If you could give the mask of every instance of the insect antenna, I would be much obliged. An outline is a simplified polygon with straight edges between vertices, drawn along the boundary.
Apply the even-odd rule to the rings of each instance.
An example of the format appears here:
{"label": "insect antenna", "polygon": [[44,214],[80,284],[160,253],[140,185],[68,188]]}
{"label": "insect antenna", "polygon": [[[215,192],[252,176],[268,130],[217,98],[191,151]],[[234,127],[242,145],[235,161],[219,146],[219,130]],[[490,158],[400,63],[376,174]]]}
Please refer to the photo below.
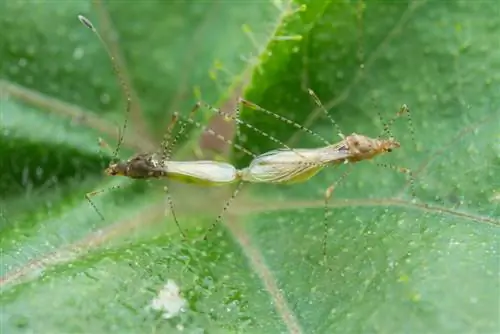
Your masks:
{"label": "insect antenna", "polygon": [[[120,83],[123,92],[126,99],[126,111],[124,123],[122,129],[118,128],[118,140],[117,145],[112,154],[111,162],[116,161],[123,141],[128,122],[128,118],[131,108],[131,92],[127,85],[123,76],[118,67],[116,60],[102,36],[89,19],[82,15],[78,15],[78,19],[84,26],[88,28],[96,35],[109,57],[112,65],[113,70]],[[117,189],[121,186],[114,186],[107,189],[105,189],[88,193],[85,196],[88,201],[101,218],[104,221],[104,217],[90,198],[107,190]],[[99,139],[99,145],[103,146],[111,147],[101,139]]]}
{"label": "insect antenna", "polygon": [[371,107],[376,111],[378,119],[383,128],[382,132],[377,137],[377,139],[382,139],[386,137],[390,139],[394,139],[394,136],[392,132],[391,133],[391,128],[394,121],[398,116],[393,117],[389,122],[386,122],[380,111],[379,105],[378,105],[377,101],[378,93],[376,96],[372,96],[371,99]]}
{"label": "insect antenna", "polygon": [[410,110],[406,104],[403,104],[400,108],[400,109],[387,123],[387,127],[392,127],[392,126],[398,118],[399,118],[404,115],[407,115],[408,123],[410,128],[410,132],[412,139],[413,142],[416,143],[414,134],[415,134],[413,123],[411,116]]}
{"label": "insect antenna", "polygon": [[126,83],[125,79],[122,74],[118,67],[116,60],[107,44],[90,20],[85,17],[81,15],[78,15],[78,18],[82,24],[91,30],[97,37],[103,46],[107,53],[111,61],[113,70],[118,79],[124,93],[126,100],[126,113],[124,123],[122,128],[119,133],[119,137],[118,142],[116,148],[113,153],[112,157],[112,161],[116,161],[124,138],[125,131],[127,127],[128,123],[128,117],[130,113],[132,99],[130,90]]}
{"label": "insect antenna", "polygon": [[[118,160],[120,149],[124,139],[125,132],[127,128],[129,115],[131,110],[131,102],[132,104],[131,92],[127,84],[123,75],[119,69],[116,60],[107,44],[90,20],[80,14],[78,18],[82,24],[91,30],[97,37],[103,46],[111,61],[112,67],[115,74],[119,81],[126,99],[126,112],[123,127],[118,129],[118,140],[117,145],[112,154],[111,162]],[[169,126],[162,145],[164,154],[163,155],[163,160],[170,158],[172,145],[168,145],[168,141],[171,135],[171,132],[178,118],[174,118]],[[91,205],[104,221],[104,217],[95,204],[92,202],[91,197],[103,192],[106,191],[120,188],[120,186],[114,186],[109,188],[88,193],[85,196]],[[185,237],[176,216],[172,200],[167,187],[164,188],[169,206],[174,220],[182,236]],[[100,145],[110,148],[109,145],[100,138]]]}
{"label": "insect antenna", "polygon": [[[411,116],[410,110],[406,104],[403,104],[400,109],[387,123],[383,123],[384,125],[384,132],[388,134],[392,138],[393,138],[392,134],[389,130],[398,118],[406,114],[408,118],[408,123],[410,128],[410,132],[412,140],[416,148],[416,143],[414,133],[415,133]],[[411,193],[412,198],[416,199],[415,179],[414,178],[413,173],[410,168],[403,167],[382,163],[377,163],[377,165],[383,167],[388,168],[407,175]]]}

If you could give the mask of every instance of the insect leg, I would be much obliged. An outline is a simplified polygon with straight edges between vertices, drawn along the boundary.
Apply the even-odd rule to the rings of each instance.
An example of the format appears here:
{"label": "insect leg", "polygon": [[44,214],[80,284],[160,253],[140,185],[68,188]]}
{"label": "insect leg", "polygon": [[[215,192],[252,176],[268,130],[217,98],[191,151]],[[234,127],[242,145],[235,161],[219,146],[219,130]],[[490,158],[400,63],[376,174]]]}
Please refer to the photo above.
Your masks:
{"label": "insect leg", "polygon": [[[185,132],[186,126],[186,122],[181,122],[181,126],[179,130],[174,137],[170,143],[171,136],[173,129],[179,118],[179,113],[174,111],[171,121],[167,127],[167,131],[164,136],[162,142],[161,146],[163,150],[162,155],[162,160],[170,159],[172,155],[172,150],[175,145],[178,141],[183,133]],[[196,103],[193,107],[189,114],[188,118],[191,119],[200,107],[200,103]]]}
{"label": "insect leg", "polygon": [[[235,113],[237,116],[232,115],[214,107],[204,102],[203,103],[208,109],[227,119],[230,119],[236,122],[237,125],[243,125],[248,128],[257,133],[269,139],[275,143],[288,149],[293,151],[293,149],[289,147],[284,143],[275,137],[261,130],[250,124],[239,119],[240,111],[240,106],[243,104],[242,99],[239,99],[237,108]],[[252,157],[255,158],[255,156]]]}
{"label": "insect leg", "polygon": [[330,145],[331,143],[317,133],[306,127],[289,119],[285,117],[275,113],[260,106],[247,100],[240,98],[240,103],[245,106],[254,110],[262,112],[290,125],[315,137],[327,145]]}
{"label": "insect leg", "polygon": [[103,215],[91,199],[91,197],[92,197],[107,191],[111,191],[112,190],[121,188],[118,184],[117,186],[113,186],[106,189],[102,189],[90,192],[86,194],[85,193],[85,197],[89,203],[91,205],[101,218],[104,222],[105,219]]}
{"label": "insect leg", "polygon": [[378,163],[375,165],[382,167],[391,169],[404,174],[407,175],[409,181],[412,198],[414,200],[416,199],[415,182],[415,181],[412,170],[411,169],[390,164],[382,163]]}
{"label": "insect leg", "polygon": [[[384,125],[384,132],[388,134],[391,138],[393,137],[389,129],[400,116],[406,115],[408,119],[408,123],[410,128],[410,133],[414,144],[416,143],[415,138],[415,133],[413,124],[411,116],[410,110],[406,104],[403,104],[398,112],[386,123],[382,122]],[[381,118],[380,113],[379,116]]]}
{"label": "insect leg", "polygon": [[167,197],[167,201],[170,208],[171,213],[175,223],[180,233],[185,240],[186,236],[181,228],[176,215],[175,212],[173,203],[172,198],[169,191],[167,186],[165,186],[164,189],[165,192]]}
{"label": "insect leg", "polygon": [[324,205],[324,219],[323,223],[324,229],[324,236],[322,244],[323,252],[324,263],[326,266],[327,260],[327,247],[328,225],[328,219],[331,215],[331,211],[329,208],[329,200],[338,184],[344,180],[352,171],[352,164],[349,164],[349,169],[343,173],[340,177],[325,190]]}
{"label": "insect leg", "polygon": [[[267,138],[277,144],[297,154],[297,156],[307,160],[304,156],[280,140],[273,136],[261,130],[250,124],[239,119],[234,116],[224,112],[218,109],[213,107],[206,103],[204,103],[206,107],[219,115],[223,116],[224,118],[228,118],[234,120],[237,124],[241,124],[255,132]],[[259,108],[266,111],[263,112],[273,115],[279,119],[284,119],[287,123],[291,124],[295,124],[294,122],[264,109],[252,103],[242,99],[239,99],[238,104],[236,115],[240,113],[240,106],[244,105],[249,106],[252,108]],[[297,164],[303,164],[301,163],[310,164],[312,163],[305,161],[297,161]],[[315,134],[313,131],[305,128],[303,128],[310,131],[310,133]],[[297,124],[298,127],[303,127]],[[327,141],[326,144],[330,145]],[[255,159],[255,155],[252,157]]]}
{"label": "insect leg", "polygon": [[212,129],[198,122],[191,118],[186,118],[185,120],[203,131],[230,145],[234,147],[240,151],[248,155],[253,158],[254,158],[258,157],[253,153],[247,149],[240,145],[234,142],[233,140],[227,139],[223,136],[217,133]]}
{"label": "insect leg", "polygon": [[226,201],[222,211],[221,212],[218,216],[214,223],[209,227],[203,239],[206,241],[208,238],[209,233],[222,221],[222,218],[225,213],[228,209],[233,200],[235,199],[245,183],[246,182],[240,181],[237,185],[230,198]]}
{"label": "insect leg", "polygon": [[331,116],[326,109],[319,98],[314,92],[312,89],[308,89],[308,93],[310,94],[314,101],[317,105],[323,112],[332,124],[338,133],[339,137],[340,136],[343,140],[345,136],[341,130],[339,125],[337,123]]}

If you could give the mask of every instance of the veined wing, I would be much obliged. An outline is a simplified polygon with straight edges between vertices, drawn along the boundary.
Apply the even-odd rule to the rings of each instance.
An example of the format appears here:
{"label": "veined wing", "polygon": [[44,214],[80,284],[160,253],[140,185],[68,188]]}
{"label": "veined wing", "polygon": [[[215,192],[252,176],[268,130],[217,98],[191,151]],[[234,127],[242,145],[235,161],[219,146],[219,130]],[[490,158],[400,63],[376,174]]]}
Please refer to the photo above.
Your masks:
{"label": "veined wing", "polygon": [[316,149],[299,149],[293,150],[283,149],[271,151],[261,155],[254,159],[249,166],[242,171],[242,180],[255,183],[293,183],[305,181],[313,176],[328,165],[343,163],[349,156],[349,152],[345,145],[341,143]]}

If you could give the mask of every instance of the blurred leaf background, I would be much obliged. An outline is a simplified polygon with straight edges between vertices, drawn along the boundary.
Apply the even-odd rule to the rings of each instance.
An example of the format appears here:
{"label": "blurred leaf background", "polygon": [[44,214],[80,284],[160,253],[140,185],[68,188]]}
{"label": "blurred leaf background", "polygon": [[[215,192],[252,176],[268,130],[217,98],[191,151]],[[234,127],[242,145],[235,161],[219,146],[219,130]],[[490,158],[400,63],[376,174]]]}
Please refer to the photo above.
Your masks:
{"label": "blurred leaf background", "polygon": [[[127,3],[121,1],[35,2],[0,2],[1,55],[0,72],[0,219],[2,331],[9,332],[162,332],[170,330],[194,332],[417,333],[493,333],[499,331],[498,231],[500,208],[500,98],[498,94],[500,79],[500,5],[493,1],[470,2],[414,1],[260,1],[256,2],[192,1]],[[334,193],[329,221],[327,263],[323,263],[323,193],[348,167],[328,168],[307,183],[292,186],[248,185],[207,241],[197,241],[219,213],[232,190],[202,188],[189,185],[168,185],[188,240],[183,241],[169,214],[162,182],[136,182],[102,176],[111,155],[97,146],[99,136],[114,145],[126,113],[122,90],[108,58],[98,39],[76,19],[79,14],[87,16],[100,30],[132,90],[134,101],[121,157],[157,148],[173,111],[186,114],[199,98],[230,112],[238,95],[311,128],[334,143],[340,138],[307,93],[307,87],[314,90],[345,133],[357,132],[375,137],[384,129],[377,114],[388,120],[404,102],[411,108],[414,137],[406,119],[398,120],[393,130],[403,148],[376,160],[414,170],[416,199],[403,175],[368,162],[360,163]],[[294,147],[318,147],[314,138],[276,119],[251,110],[242,110],[242,119]],[[147,307],[170,278],[178,284],[187,303],[185,312],[169,320]],[[276,148],[276,144],[242,126],[239,142],[257,154]],[[207,142],[193,130],[176,149],[176,158],[193,158],[188,153]],[[87,192],[120,184],[123,189],[105,192],[94,200],[106,219],[102,221],[83,196]],[[241,168],[250,161],[236,150],[229,160]],[[204,124],[214,122],[211,111],[205,110],[196,117]]]}

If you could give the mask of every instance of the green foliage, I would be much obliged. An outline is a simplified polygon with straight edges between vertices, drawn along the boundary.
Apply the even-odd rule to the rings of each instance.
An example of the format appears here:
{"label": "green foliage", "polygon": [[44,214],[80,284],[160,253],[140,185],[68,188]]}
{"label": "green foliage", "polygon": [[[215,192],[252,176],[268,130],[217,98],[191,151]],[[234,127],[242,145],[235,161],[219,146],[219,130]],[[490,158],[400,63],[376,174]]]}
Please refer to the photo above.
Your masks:
{"label": "green foliage", "polygon": [[[189,332],[422,333],[491,333],[499,331],[498,239],[500,208],[499,82],[500,50],[498,5],[494,2],[409,1],[374,2],[306,1],[288,6],[284,1],[258,2],[144,2],[125,5],[121,2],[37,2],[0,2],[1,57],[0,106],[0,220],[2,329],[6,332],[163,332],[183,329]],[[115,142],[117,129],[125,117],[120,86],[99,40],[76,20],[80,13],[90,18],[109,42],[136,96],[121,157],[157,146],[173,111],[189,112],[197,97],[219,106],[252,74],[243,95],[254,103],[308,126],[334,143],[340,138],[306,91],[309,87],[315,91],[345,134],[356,132],[375,137],[384,129],[377,114],[389,120],[404,102],[410,107],[414,134],[406,119],[398,120],[392,130],[403,147],[374,161],[413,169],[414,187],[398,172],[366,161],[354,165],[349,176],[334,190],[327,242],[327,263],[323,263],[323,191],[350,167],[327,168],[305,184],[248,186],[207,241],[200,240],[230,194],[187,185],[168,185],[187,240],[183,240],[170,217],[161,182],[137,182],[101,176],[110,156],[97,147],[98,136]],[[295,147],[318,147],[313,137],[258,111],[243,110],[242,119]],[[188,305],[182,314],[167,320],[148,306],[169,279],[178,284]],[[258,154],[276,148],[276,144],[242,126],[241,144]],[[83,196],[86,192],[118,185],[122,188],[95,196],[95,203],[107,220],[102,221]],[[250,159],[235,152],[234,163],[243,167]]]}

